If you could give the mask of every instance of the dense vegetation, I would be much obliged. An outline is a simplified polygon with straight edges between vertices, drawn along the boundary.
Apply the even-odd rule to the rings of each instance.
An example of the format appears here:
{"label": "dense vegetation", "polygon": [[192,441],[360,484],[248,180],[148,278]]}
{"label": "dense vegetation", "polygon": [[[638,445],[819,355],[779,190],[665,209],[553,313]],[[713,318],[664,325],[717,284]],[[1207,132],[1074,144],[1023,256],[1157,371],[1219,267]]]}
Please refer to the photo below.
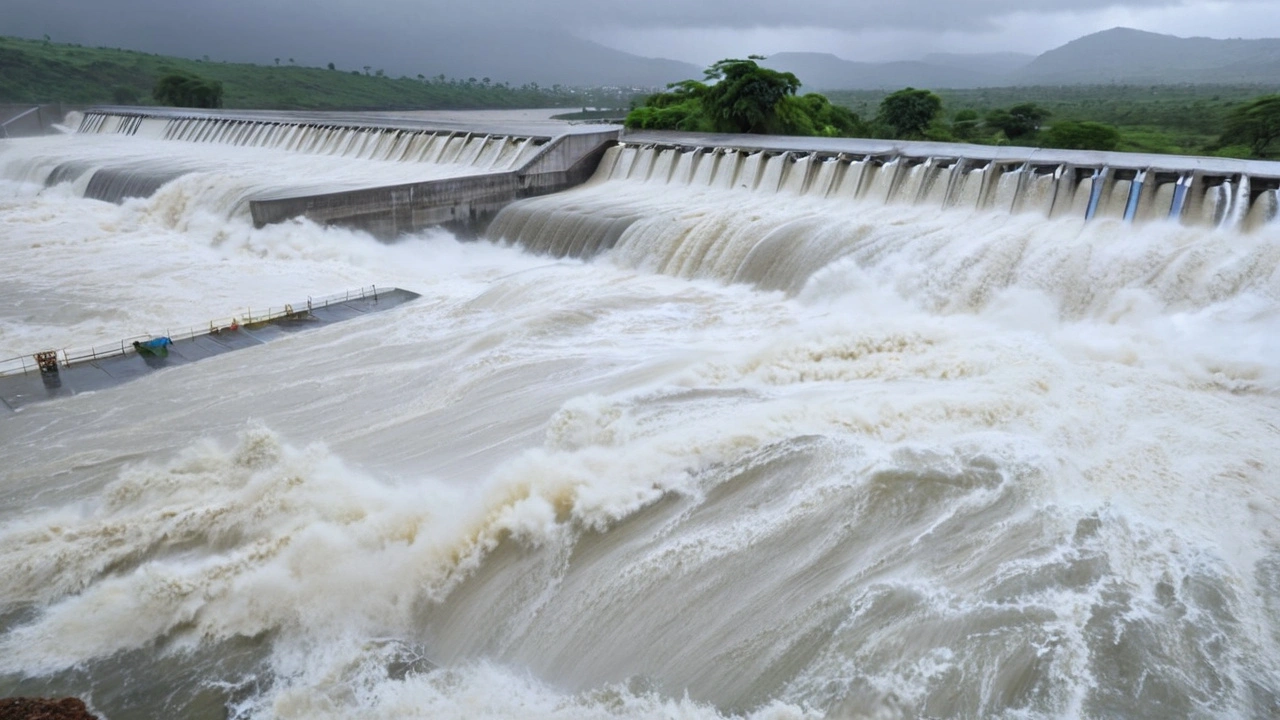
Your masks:
{"label": "dense vegetation", "polygon": [[177,73],[163,76],[158,80],[151,96],[161,103],[173,106],[203,108],[222,108],[223,87],[221,83],[191,75]]}
{"label": "dense vegetation", "polygon": [[764,58],[752,56],[747,59],[724,59],[705,70],[705,82],[690,80],[672,84],[667,91],[649,96],[626,117],[625,124],[630,128],[731,133],[755,133],[814,136],[856,136],[865,134],[866,128],[859,118],[846,109],[831,104],[824,96],[814,93],[796,96],[801,83],[794,74],[761,67],[756,61]]}
{"label": "dense vegetation", "polygon": [[[1277,86],[1239,85],[1186,85],[1138,86],[1105,85],[1097,86],[1011,87],[935,91],[942,105],[923,136],[933,140],[1054,147],[1114,149],[1119,151],[1243,157],[1277,157],[1280,153],[1280,109],[1266,103],[1250,112],[1243,109],[1274,96]],[[828,91],[831,101],[872,117],[889,93],[882,91]],[[877,122],[870,129],[873,137],[899,137],[889,128]],[[1273,126],[1277,128],[1276,141],[1254,142]],[[1228,121],[1238,113],[1246,114],[1235,122]]]}
{"label": "dense vegetation", "polygon": [[279,109],[445,109],[558,107],[575,108],[625,106],[639,90],[613,88],[609,89],[544,88],[531,83],[517,87],[487,78],[449,79],[441,75],[392,78],[371,66],[350,70],[296,66],[291,62],[268,66],[183,59],[126,50],[95,48],[0,36],[0,103],[141,104],[156,102],[152,94],[159,80],[172,74],[197,77],[223,86],[222,107],[232,108]]}
{"label": "dense vegetation", "polygon": [[707,69],[707,83],[689,80],[671,85],[667,91],[646,97],[626,118],[627,127],[687,131],[843,136],[1159,153],[1265,158],[1280,156],[1280,94],[1264,94],[1272,88],[1254,85],[1224,86],[1193,85],[1136,87],[1110,86],[1024,87],[934,91],[912,88],[895,91],[829,91],[829,98],[817,94],[797,95],[801,84],[794,74],[760,67],[752,60],[724,60]]}

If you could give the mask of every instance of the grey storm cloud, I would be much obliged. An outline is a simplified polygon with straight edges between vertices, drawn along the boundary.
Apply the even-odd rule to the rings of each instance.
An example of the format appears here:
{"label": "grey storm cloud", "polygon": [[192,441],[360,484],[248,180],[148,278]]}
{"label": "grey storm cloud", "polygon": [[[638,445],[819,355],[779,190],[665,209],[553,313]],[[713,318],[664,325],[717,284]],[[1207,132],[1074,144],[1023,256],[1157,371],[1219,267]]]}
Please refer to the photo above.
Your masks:
{"label": "grey storm cloud", "polygon": [[[795,0],[788,2],[773,0],[700,0],[696,2],[665,0],[594,2],[590,0],[561,0],[538,5],[561,9],[585,24],[606,24],[654,28],[741,28],[774,27],[818,28],[853,31],[867,29],[972,30],[993,27],[1000,18],[1015,14],[1043,14],[1067,11],[1077,13],[1117,6],[1151,8],[1180,6],[1186,4],[1183,0],[1078,0],[1066,5],[1059,0],[976,0],[949,2],[945,0]],[[500,4],[515,7],[519,0],[498,0]]]}
{"label": "grey storm cloud", "polygon": [[886,3],[880,0],[706,0],[476,0],[469,2],[425,2],[409,0],[321,0],[304,4],[293,0],[225,0],[210,4],[176,3],[169,0],[16,0],[5,21],[25,27],[37,18],[49,25],[90,29],[103,23],[124,30],[131,24],[139,29],[188,22],[191,30],[200,31],[200,24],[237,25],[250,34],[263,22],[277,29],[313,32],[323,26],[337,33],[344,27],[394,29],[398,34],[413,30],[430,33],[436,29],[475,26],[588,28],[592,27],[667,28],[677,29],[782,27],[845,30],[885,29],[974,30],[993,27],[1001,18],[1016,14],[1080,13],[1107,8],[1173,8],[1195,3],[1185,0],[1076,0],[1067,6],[1059,0],[898,0]]}
{"label": "grey storm cloud", "polygon": [[372,67],[392,74],[470,76],[519,81],[556,77],[544,67],[606,62],[604,54],[583,45],[597,39],[643,57],[672,58],[701,65],[723,56],[820,49],[842,55],[862,53],[858,59],[897,58],[938,50],[945,34],[952,50],[974,51],[1009,50],[1038,53],[1087,33],[1107,29],[1100,16],[1178,17],[1182,32],[1200,33],[1209,19],[1218,18],[1217,32],[1280,32],[1280,0],[999,0],[469,0],[222,0],[200,3],[169,0],[6,0],[0,33],[53,40],[231,62],[287,62],[352,70]]}

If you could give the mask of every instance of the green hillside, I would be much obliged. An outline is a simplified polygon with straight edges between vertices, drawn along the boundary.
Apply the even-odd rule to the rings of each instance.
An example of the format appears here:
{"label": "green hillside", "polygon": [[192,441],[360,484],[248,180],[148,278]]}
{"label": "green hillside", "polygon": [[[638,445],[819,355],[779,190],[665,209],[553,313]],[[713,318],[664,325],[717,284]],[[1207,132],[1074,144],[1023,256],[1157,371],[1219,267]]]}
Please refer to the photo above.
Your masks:
{"label": "green hillside", "polygon": [[[1195,85],[1187,84],[1139,86],[1110,85],[1038,86],[935,90],[943,101],[943,113],[933,139],[983,143],[1037,145],[1040,139],[1035,133],[1012,142],[999,136],[963,135],[954,131],[955,120],[968,111],[978,118],[986,117],[993,109],[1006,108],[1023,103],[1032,103],[1048,112],[1046,127],[1063,122],[1095,122],[1115,128],[1121,136],[1116,149],[1121,151],[1177,154],[1245,156],[1247,151],[1235,146],[1223,147],[1222,136],[1229,116],[1234,109],[1256,98],[1277,92],[1274,84]],[[849,108],[863,117],[873,117],[887,91],[829,91],[827,95],[832,102]],[[946,134],[949,127],[955,136]]]}
{"label": "green hillside", "polygon": [[541,88],[534,84],[515,87],[488,79],[469,79],[386,77],[377,68],[333,69],[296,66],[281,58],[280,65],[267,66],[186,59],[118,49],[96,48],[0,36],[0,103],[156,104],[150,95],[159,77],[180,71],[223,83],[223,105],[227,108],[279,109],[448,109],[558,107],[624,107],[632,96],[629,90],[576,89],[559,87]]}

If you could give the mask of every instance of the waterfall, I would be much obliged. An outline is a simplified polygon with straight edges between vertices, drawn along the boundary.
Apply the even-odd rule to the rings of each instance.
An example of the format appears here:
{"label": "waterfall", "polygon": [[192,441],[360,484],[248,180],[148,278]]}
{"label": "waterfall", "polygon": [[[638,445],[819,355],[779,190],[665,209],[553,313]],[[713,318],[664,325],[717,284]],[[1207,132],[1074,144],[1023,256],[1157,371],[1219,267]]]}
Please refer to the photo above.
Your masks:
{"label": "waterfall", "polygon": [[1250,178],[1246,175],[1242,175],[1234,188],[1234,193],[1227,198],[1227,204],[1219,225],[1223,227],[1232,228],[1240,227],[1249,209],[1250,187]]}
{"label": "waterfall", "polygon": [[1012,212],[1014,208],[1014,203],[1018,193],[1019,186],[1025,174],[1025,165],[1012,171],[1003,172],[997,177],[993,200],[990,202],[991,209],[1006,212]]}
{"label": "waterfall", "polygon": [[938,208],[945,206],[952,179],[957,163],[949,160],[944,162],[936,163],[931,158],[929,162],[929,171],[917,196],[916,203]]}
{"label": "waterfall", "polygon": [[283,149],[291,152],[384,161],[466,165],[485,171],[506,171],[521,167],[543,143],[528,139],[477,133],[369,127],[355,127],[307,123],[195,117],[160,118],[90,112],[82,119],[77,132],[84,134],[114,133],[174,141]]}
{"label": "waterfall", "polygon": [[1055,166],[1049,173],[1029,167],[1024,174],[1022,185],[1014,200],[1013,213],[1035,213],[1045,217],[1050,217],[1055,203],[1058,184],[1062,176],[1062,166]]}
{"label": "waterfall", "polygon": [[1141,168],[1081,167],[1055,163],[1005,163],[943,158],[915,158],[623,144],[608,149],[594,177],[585,186],[556,196],[518,201],[501,210],[488,231],[488,238],[557,257],[589,258],[610,250],[621,264],[678,276],[750,283],[761,288],[798,293],[812,273],[851,253],[875,254],[875,248],[858,246],[871,227],[891,223],[904,206],[972,213],[1027,214],[1053,220],[1111,219],[1131,224],[1166,216],[1180,218],[1195,189],[1208,224],[1248,231],[1275,220],[1280,198],[1270,186],[1251,205],[1248,178],[1219,178]]}
{"label": "waterfall", "polygon": [[895,177],[900,166],[900,158],[895,158],[879,165],[872,165],[867,168],[870,173],[870,183],[861,194],[867,201],[879,204],[887,204],[891,197],[890,193],[893,189]]}
{"label": "waterfall", "polygon": [[990,166],[986,165],[978,166],[967,161],[962,161],[952,170],[946,205],[950,207],[972,210],[977,208]]}

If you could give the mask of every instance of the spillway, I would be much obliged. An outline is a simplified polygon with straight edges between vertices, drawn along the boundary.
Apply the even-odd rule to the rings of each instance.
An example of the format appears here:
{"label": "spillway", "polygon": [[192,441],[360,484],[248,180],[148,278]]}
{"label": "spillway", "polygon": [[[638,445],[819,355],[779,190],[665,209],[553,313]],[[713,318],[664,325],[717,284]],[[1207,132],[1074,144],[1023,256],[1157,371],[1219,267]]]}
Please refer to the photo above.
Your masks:
{"label": "spillway", "polygon": [[[401,189],[437,163],[395,160],[411,142],[394,134],[344,140],[336,132],[256,129],[211,116],[166,140],[164,123],[103,124],[63,136],[0,141],[0,359],[43,348],[88,347],[258,309],[332,287],[395,286],[419,296],[412,302],[66,397],[20,406],[0,422],[0,695],[79,695],[107,718],[788,718],[1262,718],[1280,715],[1280,244],[1271,164],[857,141],[627,135],[601,153],[579,187],[504,203],[477,242],[402,217],[393,239],[302,212],[259,226],[249,205],[268,192],[351,183],[351,197],[378,200],[367,179]],[[90,169],[128,160],[136,167],[194,168],[118,204],[86,197]],[[315,127],[359,127],[355,118],[329,118]]]}
{"label": "spillway", "polygon": [[[582,187],[556,196],[519,202],[504,208],[487,231],[491,239],[557,257],[589,258],[609,250],[618,262],[683,277],[750,283],[762,288],[798,293],[816,272],[841,260],[871,257],[885,230],[901,224],[903,214],[927,218],[929,223],[968,222],[1043,227],[1042,233],[1075,232],[1100,233],[1189,237],[1207,230],[1242,235],[1277,226],[1277,175],[1212,174],[1221,169],[1173,171],[1156,168],[1082,167],[1040,159],[1011,162],[984,159],[863,155],[623,143],[609,150],[592,179]],[[1280,163],[1256,163],[1252,170],[1277,172]]]}

